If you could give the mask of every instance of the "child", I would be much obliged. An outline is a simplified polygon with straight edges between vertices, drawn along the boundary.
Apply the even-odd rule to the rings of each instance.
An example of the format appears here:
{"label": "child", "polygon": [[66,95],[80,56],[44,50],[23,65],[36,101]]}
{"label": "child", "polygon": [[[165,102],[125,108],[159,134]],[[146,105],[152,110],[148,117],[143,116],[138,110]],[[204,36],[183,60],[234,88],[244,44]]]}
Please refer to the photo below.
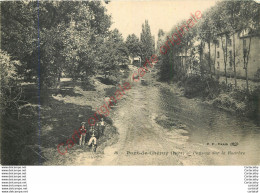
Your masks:
{"label": "child", "polygon": [[81,125],[82,125],[80,129],[81,137],[80,135],[79,145],[85,145],[85,141],[87,129],[85,127],[85,122],[82,122]]}
{"label": "child", "polygon": [[88,145],[89,147],[92,143],[93,140],[95,147],[97,144],[97,140],[96,136],[97,138],[97,133],[94,127],[95,126],[91,126],[90,133],[90,137],[91,137],[88,143]]}

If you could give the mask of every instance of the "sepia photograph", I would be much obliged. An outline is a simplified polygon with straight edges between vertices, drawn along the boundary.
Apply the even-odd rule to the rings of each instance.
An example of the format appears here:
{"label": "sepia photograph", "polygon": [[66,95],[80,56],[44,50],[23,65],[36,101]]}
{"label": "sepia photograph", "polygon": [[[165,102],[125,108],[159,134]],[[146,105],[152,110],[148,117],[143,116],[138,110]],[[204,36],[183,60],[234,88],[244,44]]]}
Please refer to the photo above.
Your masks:
{"label": "sepia photograph", "polygon": [[260,63],[259,59],[260,45],[260,3],[255,0],[188,0],[184,1],[178,0],[126,0],[122,1],[110,0],[60,1],[40,0],[36,1],[25,0],[21,1],[0,1],[1,40],[0,55],[0,99],[1,165],[88,166],[224,166],[239,165],[260,165]]}

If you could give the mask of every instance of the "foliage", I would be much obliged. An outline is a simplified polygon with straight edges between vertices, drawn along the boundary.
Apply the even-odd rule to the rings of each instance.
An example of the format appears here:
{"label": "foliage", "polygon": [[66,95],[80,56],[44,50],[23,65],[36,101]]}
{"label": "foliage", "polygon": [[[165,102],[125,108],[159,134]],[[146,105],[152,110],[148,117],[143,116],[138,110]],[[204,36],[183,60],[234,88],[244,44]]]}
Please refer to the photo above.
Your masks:
{"label": "foliage", "polygon": [[[110,31],[111,21],[111,16],[106,13],[106,10],[100,1],[45,1],[39,2],[39,10],[36,2],[32,2],[17,1],[13,2],[1,2],[2,38],[2,49],[12,56],[16,60],[21,61],[21,67],[18,71],[18,75],[25,78],[25,80],[35,80],[38,76],[42,87],[58,86],[63,72],[68,77],[76,79],[88,80],[91,75],[108,70],[115,70],[119,64],[126,62],[127,49],[118,30]],[[38,43],[38,35],[40,38]]]}
{"label": "foliage", "polygon": [[155,42],[154,38],[151,34],[150,26],[147,19],[146,19],[144,24],[142,24],[142,31],[140,37],[141,46],[142,54],[142,61],[144,61],[147,59],[145,58],[150,58],[155,52]]}
{"label": "foliage", "polygon": [[[210,45],[216,42],[217,37],[222,34],[223,39],[231,35],[231,33],[244,29],[248,29],[250,34],[256,33],[259,29],[259,5],[255,2],[251,0],[249,1],[238,1],[232,0],[230,1],[223,1],[219,2],[213,7],[207,11],[203,12],[202,17],[196,25],[189,29],[181,39],[180,45],[171,47],[166,54],[161,56],[160,79],[167,81],[173,79],[177,81],[181,80],[187,76],[187,68],[183,67],[179,56],[188,56],[190,61],[188,64],[190,69],[197,69],[194,71],[201,76],[205,76],[205,74],[213,74],[212,65],[215,61],[210,56]],[[181,21],[180,23],[172,27],[171,31],[163,36],[163,31],[159,31],[160,37],[165,37],[159,41],[163,43],[167,41],[167,37],[176,32],[176,27],[182,26],[187,21]],[[222,46],[224,54],[226,51],[226,45],[221,45],[221,41],[219,46]],[[157,46],[157,51],[158,53],[159,46]],[[197,73],[198,69],[201,72]]]}
{"label": "foliage", "polygon": [[0,59],[1,67],[0,65],[1,83],[1,91],[0,95],[1,101],[1,111],[4,115],[5,109],[10,108],[19,107],[18,104],[19,99],[21,94],[20,91],[17,74],[17,70],[21,65],[22,64],[18,61],[14,60],[13,61],[7,53],[1,50],[0,51]]}
{"label": "foliage", "polygon": [[[10,55],[6,52],[0,49],[0,73],[1,77],[0,92],[0,105],[1,115],[0,119],[1,135],[1,141],[2,145],[1,150],[2,151],[1,158],[1,164],[22,164],[24,163],[21,157],[21,151],[25,148],[25,144],[32,141],[30,137],[34,131],[35,127],[28,125],[24,127],[24,119],[19,119],[20,112],[24,104],[27,103],[24,99],[22,95],[22,88],[20,84],[20,77],[18,77],[18,71],[22,65],[20,61],[12,59]],[[27,116],[31,116],[34,112],[30,109],[27,110]],[[30,161],[26,163],[30,165]],[[11,154],[6,152],[10,152],[12,150]]]}
{"label": "foliage", "polygon": [[128,49],[129,53],[132,57],[139,56],[141,55],[141,44],[138,37],[134,34],[131,34],[130,36],[129,34],[126,40],[126,45]]}
{"label": "foliage", "polygon": [[211,99],[215,98],[220,93],[220,89],[219,82],[213,78],[204,76],[204,77],[197,75],[192,75],[194,76],[187,77],[187,78],[183,80],[184,88],[184,95],[187,97],[191,98],[196,97],[200,97],[204,98]]}
{"label": "foliage", "polygon": [[160,54],[159,51],[160,47],[165,43],[165,35],[166,35],[164,31],[161,29],[159,29],[158,32],[158,37],[157,41],[156,54],[159,55]]}
{"label": "foliage", "polygon": [[127,47],[124,41],[123,40],[122,34],[117,30],[119,29],[114,29],[114,30],[110,32],[108,37],[100,47],[99,50],[99,56],[102,56],[100,61],[101,65],[99,68],[103,73],[103,75],[105,71],[109,71],[110,75],[114,75],[118,74],[119,68],[120,66],[125,64],[128,63],[128,55],[129,55]]}

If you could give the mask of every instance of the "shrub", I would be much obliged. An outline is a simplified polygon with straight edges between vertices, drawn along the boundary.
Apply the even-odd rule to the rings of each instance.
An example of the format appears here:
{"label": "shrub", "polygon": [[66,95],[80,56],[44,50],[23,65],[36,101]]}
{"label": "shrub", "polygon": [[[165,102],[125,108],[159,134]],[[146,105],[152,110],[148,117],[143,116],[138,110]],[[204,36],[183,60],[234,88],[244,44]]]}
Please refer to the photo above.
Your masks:
{"label": "shrub", "polygon": [[231,97],[232,96],[225,93],[224,93],[222,94],[221,94],[216,98],[213,100],[213,105],[218,107],[226,109],[235,111],[241,113],[245,111],[246,105],[244,102],[238,101]]}
{"label": "shrub", "polygon": [[189,98],[198,97],[213,99],[214,98],[220,93],[220,87],[218,81],[213,78],[209,77],[203,77],[196,75],[188,77],[187,77],[184,84],[184,95]]}

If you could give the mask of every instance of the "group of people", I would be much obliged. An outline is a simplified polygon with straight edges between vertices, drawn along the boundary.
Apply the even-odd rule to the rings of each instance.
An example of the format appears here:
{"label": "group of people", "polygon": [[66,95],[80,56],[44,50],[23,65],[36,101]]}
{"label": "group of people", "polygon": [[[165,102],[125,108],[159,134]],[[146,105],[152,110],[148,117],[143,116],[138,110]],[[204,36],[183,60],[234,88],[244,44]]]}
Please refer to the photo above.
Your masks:
{"label": "group of people", "polygon": [[100,136],[104,134],[105,127],[105,123],[103,118],[101,118],[101,121],[96,123],[94,126],[90,126],[90,129],[88,130],[85,125],[85,122],[82,122],[81,125],[80,131],[81,135],[79,141],[79,145],[85,145],[87,138],[88,143],[87,143],[89,147],[93,142],[96,147],[97,145],[97,140]]}

